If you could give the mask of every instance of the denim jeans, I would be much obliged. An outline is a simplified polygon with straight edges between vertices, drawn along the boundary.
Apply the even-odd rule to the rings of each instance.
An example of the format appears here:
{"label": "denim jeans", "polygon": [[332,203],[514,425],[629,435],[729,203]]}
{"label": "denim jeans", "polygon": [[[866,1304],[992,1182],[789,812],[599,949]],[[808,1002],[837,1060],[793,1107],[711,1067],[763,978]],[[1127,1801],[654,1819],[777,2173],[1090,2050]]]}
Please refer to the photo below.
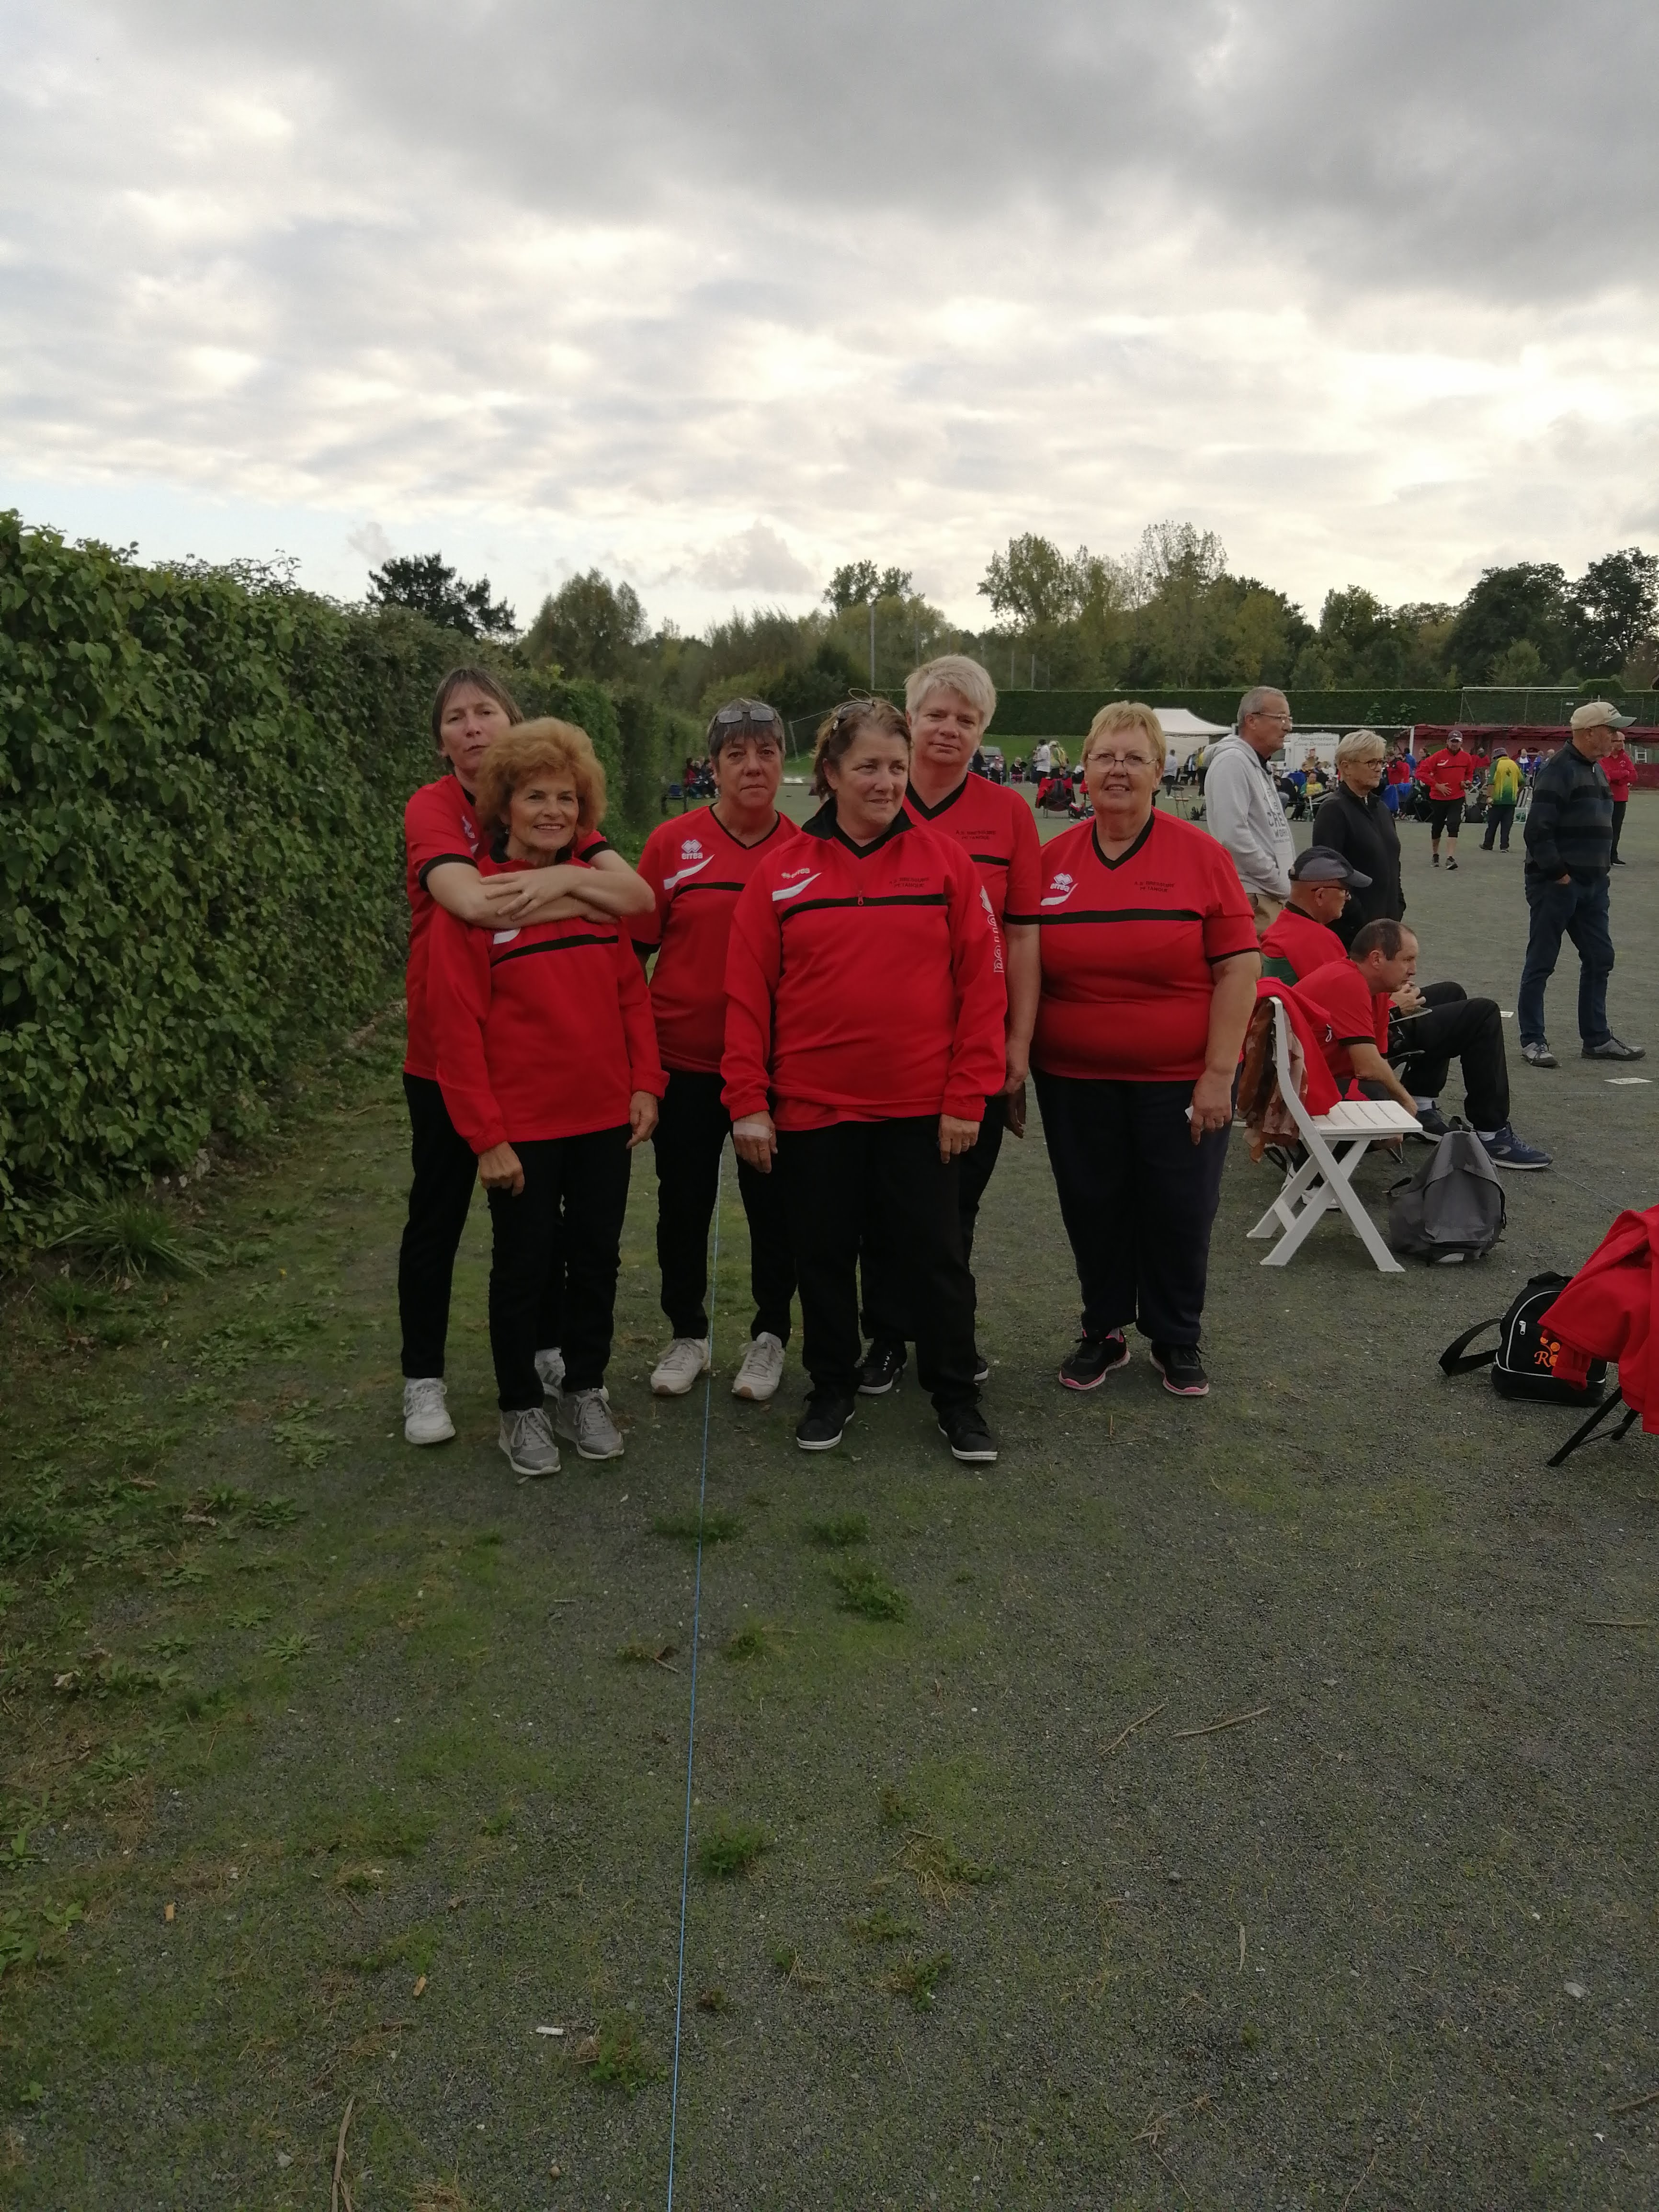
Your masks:
{"label": "denim jeans", "polygon": [[1609,887],[1607,875],[1560,884],[1528,873],[1525,888],[1530,910],[1530,928],[1517,1003],[1520,1034],[1522,1044],[1545,1042],[1544,989],[1556,966],[1564,934],[1571,939],[1581,959],[1577,1022],[1583,1042],[1600,1045],[1610,1034],[1606,1009],[1607,981],[1615,961],[1609,925]]}

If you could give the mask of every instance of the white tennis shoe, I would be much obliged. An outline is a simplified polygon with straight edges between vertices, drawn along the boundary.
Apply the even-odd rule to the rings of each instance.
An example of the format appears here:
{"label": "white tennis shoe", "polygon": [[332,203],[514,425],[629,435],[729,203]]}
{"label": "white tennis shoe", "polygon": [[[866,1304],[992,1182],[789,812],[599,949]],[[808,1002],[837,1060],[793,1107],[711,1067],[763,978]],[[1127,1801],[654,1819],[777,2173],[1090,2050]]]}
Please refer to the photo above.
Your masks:
{"label": "white tennis shoe", "polygon": [[776,1335],[763,1331],[750,1341],[732,1385],[732,1395],[759,1403],[768,1401],[775,1394],[782,1376],[785,1358],[784,1346]]}
{"label": "white tennis shoe", "polygon": [[669,1396],[685,1395],[710,1368],[710,1339],[674,1338],[649,1377],[653,1395]]}
{"label": "white tennis shoe", "polygon": [[456,1432],[453,1420],[447,1413],[446,1386],[441,1377],[406,1379],[404,1392],[404,1431],[407,1443],[423,1447],[452,1439]]}

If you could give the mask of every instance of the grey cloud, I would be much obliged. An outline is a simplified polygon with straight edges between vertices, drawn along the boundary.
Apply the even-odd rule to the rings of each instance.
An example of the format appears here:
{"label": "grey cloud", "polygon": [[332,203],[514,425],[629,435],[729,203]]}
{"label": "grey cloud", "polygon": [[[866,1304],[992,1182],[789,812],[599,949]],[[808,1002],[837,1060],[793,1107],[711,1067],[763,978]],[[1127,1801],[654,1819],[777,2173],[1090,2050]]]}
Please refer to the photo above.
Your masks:
{"label": "grey cloud", "polygon": [[812,569],[797,557],[776,531],[758,520],[748,528],[696,560],[690,572],[695,582],[711,591],[750,590],[761,592],[792,594],[817,592],[820,580]]}

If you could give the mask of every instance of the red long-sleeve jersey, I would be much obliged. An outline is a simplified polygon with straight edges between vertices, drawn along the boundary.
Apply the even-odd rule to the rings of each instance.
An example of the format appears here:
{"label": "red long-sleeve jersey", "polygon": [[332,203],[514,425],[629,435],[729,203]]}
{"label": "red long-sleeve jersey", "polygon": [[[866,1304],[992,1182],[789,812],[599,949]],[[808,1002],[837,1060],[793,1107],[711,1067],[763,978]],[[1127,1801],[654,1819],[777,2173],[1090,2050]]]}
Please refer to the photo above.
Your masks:
{"label": "red long-sleeve jersey", "polygon": [[[434,909],[428,932],[427,1010],[435,1048],[437,1078],[453,1126],[478,1155],[498,1144],[583,1134],[626,1123],[633,1091],[665,1091],[647,988],[627,935],[614,921],[562,920],[494,932],[465,925],[441,908]],[[482,873],[504,872],[502,866],[480,858]]]}
{"label": "red long-sleeve jersey", "polygon": [[1466,797],[1469,784],[1478,777],[1481,765],[1467,749],[1443,748],[1419,763],[1419,778],[1426,782],[1431,799],[1441,801],[1461,800]]}
{"label": "red long-sleeve jersey", "polygon": [[1626,750],[1616,749],[1608,753],[1600,763],[1616,801],[1627,800],[1636,776],[1638,764]]}
{"label": "red long-sleeve jersey", "polygon": [[838,830],[833,801],[805,825],[804,835],[757,868],[734,908],[726,971],[727,1012],[722,1067],[725,1102],[734,1118],[769,1109],[780,1130],[807,1130],[845,1121],[877,1121],[945,1114],[976,1122],[1003,1078],[1006,995],[1000,933],[971,859],[915,823],[904,809],[874,844],[860,850]]}

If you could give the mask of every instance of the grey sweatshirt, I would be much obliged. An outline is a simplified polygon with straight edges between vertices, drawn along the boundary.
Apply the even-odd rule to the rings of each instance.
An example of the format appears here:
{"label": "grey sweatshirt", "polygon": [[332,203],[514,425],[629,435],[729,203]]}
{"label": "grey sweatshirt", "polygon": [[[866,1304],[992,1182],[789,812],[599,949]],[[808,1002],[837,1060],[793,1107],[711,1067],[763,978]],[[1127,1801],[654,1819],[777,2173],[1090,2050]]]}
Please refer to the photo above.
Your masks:
{"label": "grey sweatshirt", "polygon": [[1295,856],[1295,842],[1270,768],[1242,738],[1235,734],[1218,742],[1209,759],[1205,775],[1206,827],[1231,855],[1246,893],[1260,893],[1282,901],[1288,898],[1291,888],[1288,870]]}

